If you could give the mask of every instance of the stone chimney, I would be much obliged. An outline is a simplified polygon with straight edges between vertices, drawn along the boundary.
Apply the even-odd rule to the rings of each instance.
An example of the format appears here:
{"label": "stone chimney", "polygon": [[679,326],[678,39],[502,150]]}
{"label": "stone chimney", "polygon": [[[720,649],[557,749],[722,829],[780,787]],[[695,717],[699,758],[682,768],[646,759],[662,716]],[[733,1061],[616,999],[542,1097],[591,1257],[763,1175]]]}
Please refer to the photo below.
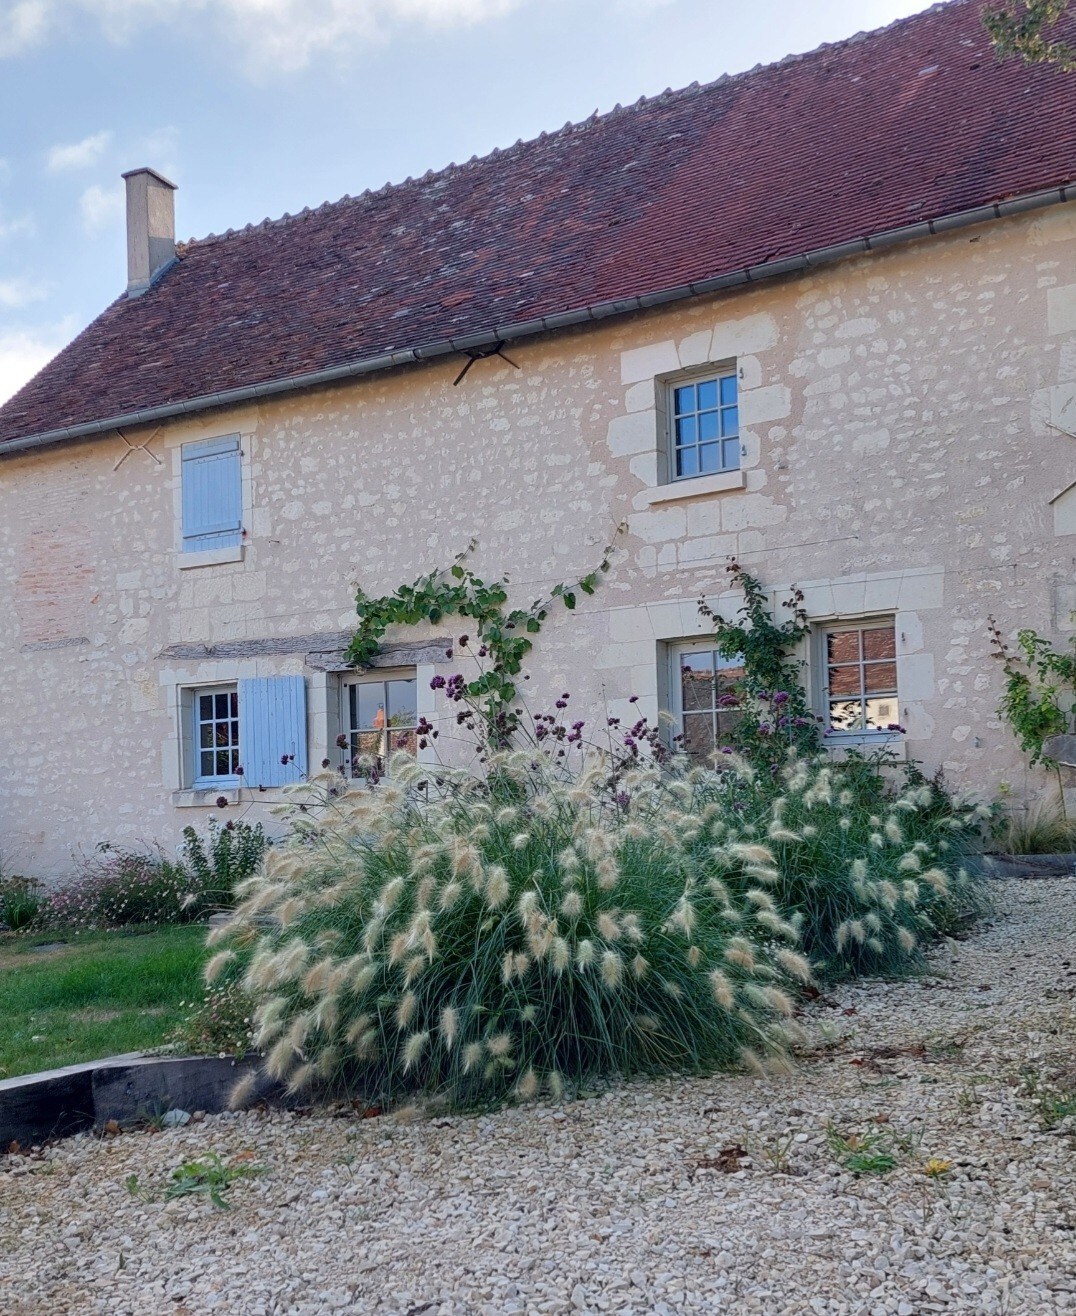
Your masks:
{"label": "stone chimney", "polygon": [[175,244],[174,192],[177,186],[151,169],[143,167],[122,174],[126,187],[126,212],[128,267],[127,296],[132,297],[141,296],[176,258]]}

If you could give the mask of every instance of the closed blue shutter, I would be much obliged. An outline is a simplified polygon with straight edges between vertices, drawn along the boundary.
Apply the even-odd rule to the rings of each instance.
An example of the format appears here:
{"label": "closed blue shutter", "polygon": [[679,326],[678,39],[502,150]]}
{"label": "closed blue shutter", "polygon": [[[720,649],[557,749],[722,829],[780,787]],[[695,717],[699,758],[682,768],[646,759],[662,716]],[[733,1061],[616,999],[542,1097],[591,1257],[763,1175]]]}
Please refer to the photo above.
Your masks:
{"label": "closed blue shutter", "polygon": [[[243,770],[242,783],[245,788],[274,787],[297,782],[307,774],[306,694],[304,677],[300,676],[274,677],[239,680],[240,758]],[[281,762],[285,756],[293,756],[288,763]]]}
{"label": "closed blue shutter", "polygon": [[242,493],[240,440],[238,436],[184,445],[182,449],[182,531],[184,552],[195,552],[235,546],[241,544],[242,524]]}

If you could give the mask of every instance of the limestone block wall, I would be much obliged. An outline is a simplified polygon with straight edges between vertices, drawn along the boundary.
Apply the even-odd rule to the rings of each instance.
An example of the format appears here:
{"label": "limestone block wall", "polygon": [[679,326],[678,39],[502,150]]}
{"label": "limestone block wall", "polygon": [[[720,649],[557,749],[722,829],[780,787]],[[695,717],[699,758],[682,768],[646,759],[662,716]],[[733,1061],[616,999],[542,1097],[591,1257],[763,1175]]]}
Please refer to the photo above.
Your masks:
{"label": "limestone block wall", "polygon": [[[479,363],[453,388],[458,363],[447,360],[129,434],[94,439],[0,459],[0,853],[18,870],[57,876],[100,841],[175,844],[184,825],[204,820],[214,801],[190,791],[181,771],[179,716],[185,686],[297,672],[307,677],[309,762],[331,757],[339,723],[339,675],[308,659],[351,626],[355,585],[380,594],[448,562],[474,538],[474,567],[487,578],[509,573],[513,595],[523,602],[593,567],[621,523],[612,572],[574,614],[553,612],[535,647],[528,690],[537,710],[568,689],[580,718],[659,711],[668,698],[667,646],[703,634],[697,598],[734,610],[724,579],[732,555],[779,594],[798,582],[816,620],[892,615],[897,632],[899,698],[908,754],[988,797],[1004,782],[1021,794],[1045,789],[1047,777],[1030,772],[996,713],[1001,675],[988,655],[987,615],[1009,632],[1030,625],[1061,642],[1076,630],[1076,205],[982,226],[738,292],[512,345],[518,371],[496,357]],[[668,485],[666,380],[710,363],[735,368],[740,392],[742,471]],[[178,551],[179,450],[187,441],[241,435],[246,536],[241,550],[195,566]],[[443,714],[428,678],[458,668],[437,646],[459,628],[446,624],[441,634],[396,634],[394,642],[423,641],[418,684],[429,716]],[[264,817],[275,792],[232,792],[234,810]],[[445,722],[443,752],[462,754]]]}

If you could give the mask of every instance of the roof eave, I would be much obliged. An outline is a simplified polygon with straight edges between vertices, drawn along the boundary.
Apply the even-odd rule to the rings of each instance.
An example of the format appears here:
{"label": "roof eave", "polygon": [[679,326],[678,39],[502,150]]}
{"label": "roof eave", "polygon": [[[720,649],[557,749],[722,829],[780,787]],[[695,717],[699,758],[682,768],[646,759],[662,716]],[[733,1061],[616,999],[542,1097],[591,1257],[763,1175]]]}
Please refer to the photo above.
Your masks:
{"label": "roof eave", "polygon": [[277,379],[1,442],[0,457],[57,443],[89,437],[122,428],[152,424],[214,409],[238,405],[289,392],[335,383],[472,349],[539,335],[811,269],[851,257],[1048,206],[1076,200],[1076,182],[1020,195],[1009,199],[836,244],[667,289],[601,303],[404,350],[379,355],[312,372]]}

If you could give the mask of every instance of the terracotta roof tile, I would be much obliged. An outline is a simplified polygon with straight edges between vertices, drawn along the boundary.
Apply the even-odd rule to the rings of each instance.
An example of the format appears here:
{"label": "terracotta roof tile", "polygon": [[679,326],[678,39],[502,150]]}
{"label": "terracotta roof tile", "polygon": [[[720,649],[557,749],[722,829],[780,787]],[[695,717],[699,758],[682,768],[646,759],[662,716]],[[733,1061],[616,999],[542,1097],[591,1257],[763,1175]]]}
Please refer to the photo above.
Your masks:
{"label": "terracotta roof tile", "polygon": [[0,442],[318,371],[700,281],[1076,180],[1076,79],[1051,68],[996,63],[981,23],[981,0],[955,0],[878,31],[702,87],[670,92],[436,173],[232,233],[180,245],[180,260],[142,298],[119,298],[0,411]]}

